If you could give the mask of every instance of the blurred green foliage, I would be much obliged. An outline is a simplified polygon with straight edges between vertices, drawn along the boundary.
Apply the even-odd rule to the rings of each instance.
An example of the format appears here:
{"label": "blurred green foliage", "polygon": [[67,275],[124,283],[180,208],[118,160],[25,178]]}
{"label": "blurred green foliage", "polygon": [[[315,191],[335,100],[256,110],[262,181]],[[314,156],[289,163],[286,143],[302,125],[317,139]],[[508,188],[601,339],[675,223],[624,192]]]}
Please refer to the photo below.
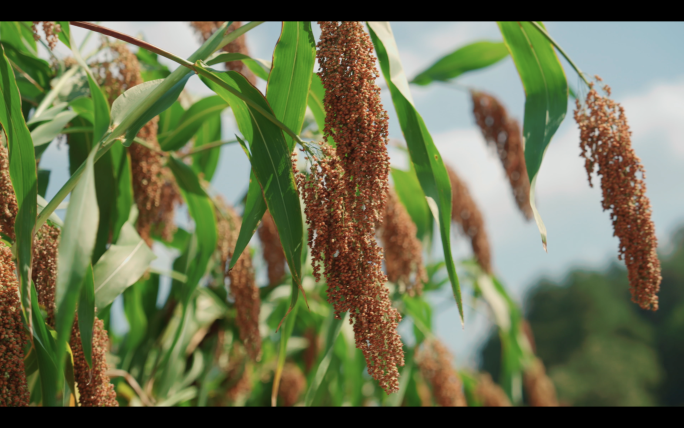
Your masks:
{"label": "blurred green foliage", "polygon": [[[660,308],[655,312],[643,310],[631,302],[627,274],[622,264],[614,263],[601,272],[572,270],[560,284],[543,278],[528,293],[525,307],[526,316],[534,334],[537,355],[542,359],[556,387],[561,404],[591,406],[684,405],[684,369],[680,363],[684,358],[684,248],[684,226],[673,235],[671,252],[660,255],[663,278],[659,294]],[[491,373],[496,380],[499,376],[501,347],[498,333],[494,330],[481,350],[481,368]]]}

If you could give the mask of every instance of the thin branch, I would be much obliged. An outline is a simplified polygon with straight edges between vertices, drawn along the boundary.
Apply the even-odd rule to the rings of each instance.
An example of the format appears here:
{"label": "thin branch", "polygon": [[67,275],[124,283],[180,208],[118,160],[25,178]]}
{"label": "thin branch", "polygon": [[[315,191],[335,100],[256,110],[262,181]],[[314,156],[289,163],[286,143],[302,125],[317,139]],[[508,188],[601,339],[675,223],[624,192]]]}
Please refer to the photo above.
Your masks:
{"label": "thin branch", "polygon": [[9,61],[13,68],[14,68],[26,79],[38,89],[41,93],[45,93],[45,90],[29,75],[24,71],[15,63],[10,59],[8,58]]}
{"label": "thin branch", "polygon": [[233,144],[239,142],[236,140],[229,141],[217,141],[209,143],[193,149],[186,153],[179,156],[180,160],[187,157],[190,156],[225,145]]}
{"label": "thin branch", "polygon": [[139,397],[144,405],[149,407],[154,406],[154,400],[146,394],[132,375],[125,371],[120,369],[109,369],[106,374],[110,377],[123,377],[133,389]]}
{"label": "thin branch", "polygon": [[579,68],[558,44],[538,23],[533,21],[528,21],[544,36],[563,56],[574,69],[582,79],[586,85],[590,88],[590,84],[584,76],[584,74]]}

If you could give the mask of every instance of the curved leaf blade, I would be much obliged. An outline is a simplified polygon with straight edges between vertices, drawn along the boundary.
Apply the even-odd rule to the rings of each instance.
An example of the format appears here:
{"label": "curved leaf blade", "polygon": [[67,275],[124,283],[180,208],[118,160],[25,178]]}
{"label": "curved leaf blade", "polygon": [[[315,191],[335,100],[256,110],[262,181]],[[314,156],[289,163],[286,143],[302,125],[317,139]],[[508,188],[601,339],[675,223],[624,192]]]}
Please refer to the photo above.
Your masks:
{"label": "curved leaf blade", "polygon": [[420,85],[427,85],[435,81],[447,81],[455,78],[464,73],[488,67],[500,61],[508,55],[508,50],[503,42],[479,41],[466,45],[447,55],[439,59],[425,70],[419,73],[411,82]]}
{"label": "curved leaf blade", "polygon": [[92,369],[92,355],[93,333],[95,314],[94,287],[93,274],[92,265],[88,265],[83,285],[81,289],[78,306],[78,325],[81,338],[81,343],[85,359],[88,367]]}
{"label": "curved leaf blade", "polygon": [[211,96],[199,100],[195,103],[184,113],[176,127],[168,133],[158,135],[159,143],[163,151],[171,151],[180,149],[195,135],[205,121],[212,117],[220,114],[228,105],[220,96]]}
{"label": "curved leaf blade", "polygon": [[551,43],[528,22],[499,22],[498,24],[506,45],[513,59],[521,79],[526,94],[523,133],[527,170],[531,186],[530,201],[545,251],[547,247],[547,232],[535,203],[535,184],[544,154],[552,138],[566,115],[568,99],[568,84],[561,64]]}
{"label": "curved leaf blade", "polygon": [[429,204],[435,205],[439,212],[432,212],[439,226],[445,260],[453,292],[459,311],[462,324],[464,323],[460,287],[453,260],[450,241],[451,205],[451,184],[442,159],[422,118],[413,104],[408,83],[402,67],[397,46],[389,22],[369,22],[368,26],[379,60],[382,73],[389,87],[395,108],[418,179]]}

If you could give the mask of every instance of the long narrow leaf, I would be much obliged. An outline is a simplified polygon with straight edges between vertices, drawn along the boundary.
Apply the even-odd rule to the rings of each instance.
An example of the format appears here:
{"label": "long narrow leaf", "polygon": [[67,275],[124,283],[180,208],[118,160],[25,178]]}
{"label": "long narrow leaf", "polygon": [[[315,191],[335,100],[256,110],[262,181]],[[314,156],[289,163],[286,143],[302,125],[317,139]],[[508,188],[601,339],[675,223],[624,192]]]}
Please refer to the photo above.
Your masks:
{"label": "long narrow leaf", "polygon": [[527,171],[531,185],[530,202],[538,228],[540,232],[544,249],[547,249],[547,231],[535,204],[535,184],[544,154],[552,138],[566,115],[568,98],[568,84],[561,64],[551,43],[528,22],[499,22],[499,27],[518,71],[526,94],[523,133]]}
{"label": "long narrow leaf", "polygon": [[459,311],[462,325],[464,321],[460,287],[453,260],[450,243],[451,203],[451,187],[448,175],[442,159],[422,118],[413,104],[408,83],[400,61],[398,49],[390,26],[388,22],[368,22],[370,32],[379,60],[381,69],[390,90],[402,131],[406,140],[412,162],[415,168],[417,176],[428,202],[436,205],[438,212],[435,216],[439,226],[445,260],[454,295]]}
{"label": "long narrow leaf", "polygon": [[307,407],[312,405],[318,390],[328,370],[332,356],[335,342],[344,322],[347,318],[347,313],[338,320],[332,310],[330,315],[331,319],[328,323],[325,335],[325,351],[315,370],[311,373],[315,373],[308,383],[309,386],[305,398],[305,404]]}
{"label": "long narrow leaf", "polygon": [[184,113],[176,127],[172,131],[158,135],[159,143],[163,151],[170,151],[177,150],[183,147],[201,127],[204,122],[210,118],[218,115],[228,106],[224,100],[218,96],[209,96],[198,101],[194,104]]}
{"label": "long narrow leaf", "polygon": [[89,264],[81,290],[78,306],[78,323],[84,357],[89,368],[92,368],[92,353],[93,331],[95,312],[93,269]]}

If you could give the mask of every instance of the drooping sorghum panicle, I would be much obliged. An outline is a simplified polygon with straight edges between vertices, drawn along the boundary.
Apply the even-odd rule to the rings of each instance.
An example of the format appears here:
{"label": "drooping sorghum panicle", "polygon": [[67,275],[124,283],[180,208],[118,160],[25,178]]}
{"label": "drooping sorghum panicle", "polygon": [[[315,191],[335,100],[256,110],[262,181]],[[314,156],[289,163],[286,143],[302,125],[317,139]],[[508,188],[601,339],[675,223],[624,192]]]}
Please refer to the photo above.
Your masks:
{"label": "drooping sorghum panicle", "polygon": [[[139,212],[137,223],[137,231],[151,248],[152,242],[151,231],[155,228],[165,240],[171,240],[176,228],[174,222],[175,206],[183,202],[173,174],[162,164],[163,158],[162,154],[134,142],[128,149],[131,159],[134,195]],[[94,68],[100,79],[101,85],[108,97],[110,104],[125,91],[143,82],[137,57],[122,43],[107,44],[113,60],[101,63]],[[159,117],[155,117],[141,128],[137,136],[150,146],[158,149],[157,133]]]}
{"label": "drooping sorghum panicle", "polygon": [[33,36],[36,41],[40,40],[40,36],[38,34],[37,25],[42,23],[43,28],[50,50],[54,50],[58,42],[58,33],[62,31],[61,26],[55,22],[51,21],[33,21],[32,28]]}
{"label": "drooping sorghum panicle", "polygon": [[618,103],[610,99],[610,89],[607,85],[603,87],[606,96],[599,95],[592,83],[583,106],[577,99],[574,115],[580,130],[580,140],[581,156],[585,158],[585,163],[590,185],[592,172],[598,166],[597,174],[601,176],[602,204],[604,210],[610,210],[615,235],[619,238],[619,259],[623,259],[627,267],[633,302],[638,303],[642,309],[658,310],[658,293],[661,280],[660,263],[656,254],[657,242],[654,223],[651,218],[651,208],[650,201],[646,195],[645,171],[631,144],[631,134],[623,107]]}
{"label": "drooping sorghum panicle", "polygon": [[507,407],[512,405],[508,397],[501,387],[494,382],[489,373],[484,372],[479,375],[478,383],[475,394],[479,397],[485,407]]}
{"label": "drooping sorghum panicle", "polygon": [[393,189],[389,192],[381,234],[381,238],[383,245],[388,280],[395,283],[400,281],[407,287],[407,291],[410,296],[422,293],[423,283],[427,281],[427,277],[422,258],[422,246],[416,235],[416,226],[402,203]]}
{"label": "drooping sorghum panicle", "polygon": [[57,276],[57,253],[60,230],[56,227],[46,223],[39,230],[34,237],[33,250],[32,273],[32,279],[35,285],[39,304],[44,307],[48,315],[47,320],[48,324],[54,327],[55,295],[55,291]]}
{"label": "drooping sorghum panicle", "polygon": [[[9,157],[7,148],[0,141],[0,232],[5,233],[10,239],[15,240],[14,225],[18,209],[17,202],[10,176],[9,167]],[[0,129],[0,133],[2,133],[3,129]]]}
{"label": "drooping sorghum panicle", "polygon": [[452,188],[452,220],[460,225],[462,232],[470,238],[473,252],[478,262],[485,272],[492,273],[490,248],[482,214],[470,194],[465,184],[451,167],[445,164],[449,176]]}
{"label": "drooping sorghum panicle", "polygon": [[27,406],[29,402],[29,392],[26,381],[24,362],[24,347],[28,340],[21,318],[21,309],[19,297],[19,289],[11,249],[0,243],[0,407],[13,406]]}
{"label": "drooping sorghum panicle", "polygon": [[319,348],[318,337],[314,328],[309,328],[305,331],[304,336],[308,341],[308,345],[303,354],[303,358],[305,373],[306,371],[307,375],[316,362],[318,356]]}
{"label": "drooping sorghum panicle", "polygon": [[536,358],[525,370],[523,374],[523,383],[527,399],[530,405],[539,407],[548,406],[559,406],[555,388],[553,383],[546,373],[544,365],[540,359]]}
{"label": "drooping sorghum panicle", "polygon": [[[200,36],[203,42],[207,40],[225,21],[192,21],[190,24]],[[242,35],[222,48],[223,51],[231,53],[241,53],[249,56],[249,51],[246,42],[245,35]],[[238,72],[242,74],[254,85],[256,82],[256,77],[242,61],[231,61],[225,63],[226,69]],[[226,30],[226,35],[236,30],[242,25],[241,21],[234,21]]]}
{"label": "drooping sorghum panicle", "polygon": [[268,267],[268,272],[269,284],[272,285],[278,284],[285,274],[285,268],[286,260],[275,223],[268,209],[264,215],[258,230],[258,234],[263,246],[263,255]]}
{"label": "drooping sorghum panicle", "polygon": [[533,213],[529,202],[530,184],[527,173],[522,140],[522,136],[518,122],[509,116],[504,106],[494,97],[483,92],[471,91],[473,106],[473,112],[477,123],[487,143],[496,149],[508,177],[518,207],[528,220],[533,219]]}
{"label": "drooping sorghum panicle", "polygon": [[227,263],[233,255],[241,223],[241,217],[219,196],[216,201],[216,212],[218,235],[217,249],[220,255],[225,277],[230,282],[230,290],[235,300],[235,305],[237,313],[237,323],[241,339],[249,356],[255,361],[259,361],[261,350],[261,340],[258,323],[260,308],[260,299],[259,290],[255,282],[255,277],[249,247],[245,248],[231,271],[227,271]]}
{"label": "drooping sorghum panicle", "polygon": [[306,379],[300,368],[296,364],[290,363],[286,363],[283,369],[278,394],[282,401],[282,406],[289,407],[297,403],[306,386]]}
{"label": "drooping sorghum panicle", "polygon": [[[314,210],[312,226],[316,231],[316,241],[311,254],[323,250],[329,303],[333,304],[336,316],[348,311],[354,327],[356,346],[364,353],[369,373],[388,394],[398,390],[398,367],[404,364],[402,343],[396,329],[401,317],[397,310],[392,307],[382,267],[383,254],[375,239],[375,234],[383,219],[388,189],[389,159],[387,150],[388,116],[381,103],[380,90],[375,81],[378,75],[371,41],[360,22],[334,22],[320,22],[321,36],[317,48],[317,56],[320,66],[319,75],[326,90],[324,104],[326,113],[324,136],[333,138],[337,146],[325,155],[330,161],[318,162],[319,172],[309,175],[310,183],[301,191],[311,193],[305,198]],[[324,199],[321,203],[312,202],[318,189]],[[328,223],[324,227],[320,221],[326,219]]]}
{"label": "drooping sorghum panicle", "polygon": [[108,367],[105,356],[109,346],[108,336],[101,320],[96,317],[94,323],[92,345],[92,370],[88,366],[83,351],[78,323],[78,316],[76,315],[72,329],[70,344],[73,354],[75,379],[80,393],[79,404],[84,407],[118,407],[119,405],[116,399],[116,393],[107,373]]}
{"label": "drooping sorghum panicle", "polygon": [[460,406],[466,406],[467,402],[463,393],[460,378],[457,372],[452,365],[453,357],[444,344],[436,339],[427,339],[421,346],[416,354],[416,361],[424,378],[431,385],[435,401],[438,405],[443,407]]}

